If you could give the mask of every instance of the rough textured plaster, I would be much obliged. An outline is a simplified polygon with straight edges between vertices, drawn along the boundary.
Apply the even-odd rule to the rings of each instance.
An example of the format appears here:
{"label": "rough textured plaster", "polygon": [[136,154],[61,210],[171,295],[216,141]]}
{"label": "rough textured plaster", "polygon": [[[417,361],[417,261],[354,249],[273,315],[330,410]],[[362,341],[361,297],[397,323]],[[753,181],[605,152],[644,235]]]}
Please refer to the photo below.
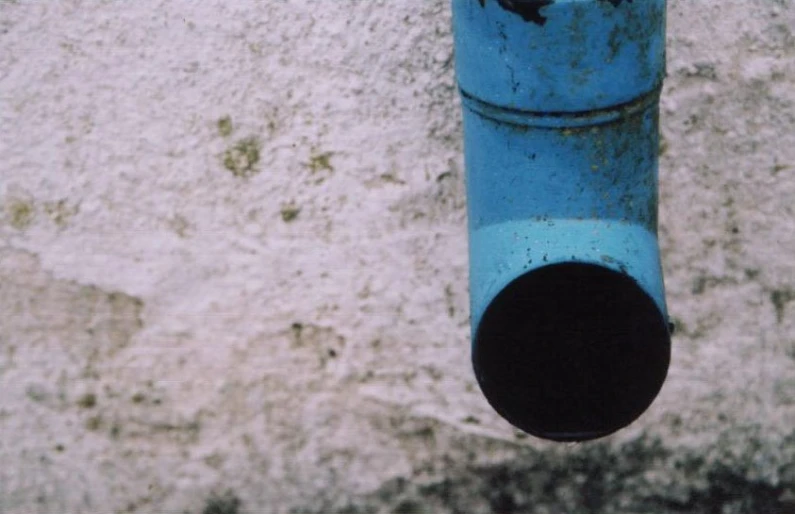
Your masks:
{"label": "rough textured plaster", "polygon": [[795,508],[795,246],[792,200],[795,194],[795,4],[790,0],[731,0],[718,3],[672,0],[669,9],[668,78],[664,95],[660,233],[670,310],[678,327],[669,381],[651,410],[630,428],[601,442],[559,446],[521,436],[499,419],[480,396],[469,367],[465,219],[458,103],[453,84],[449,10],[445,1],[38,2],[2,0],[0,12],[0,513],[101,512],[235,514],[267,512],[602,512],[791,513]]}

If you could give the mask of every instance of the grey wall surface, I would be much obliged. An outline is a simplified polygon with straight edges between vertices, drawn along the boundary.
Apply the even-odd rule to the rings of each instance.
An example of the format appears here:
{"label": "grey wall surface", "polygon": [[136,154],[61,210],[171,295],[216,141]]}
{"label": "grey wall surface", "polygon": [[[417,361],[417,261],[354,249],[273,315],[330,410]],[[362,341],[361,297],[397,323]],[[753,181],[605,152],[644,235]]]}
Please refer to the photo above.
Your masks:
{"label": "grey wall surface", "polygon": [[630,428],[596,443],[555,445],[523,436],[494,414],[477,389],[469,364],[465,204],[459,104],[453,78],[449,7],[445,1],[0,1],[0,513],[187,513],[216,514],[364,512],[703,513],[792,513],[795,506],[795,13],[792,0],[670,1],[667,81],[662,102],[661,239],[669,306],[678,326],[668,382],[652,408]]}

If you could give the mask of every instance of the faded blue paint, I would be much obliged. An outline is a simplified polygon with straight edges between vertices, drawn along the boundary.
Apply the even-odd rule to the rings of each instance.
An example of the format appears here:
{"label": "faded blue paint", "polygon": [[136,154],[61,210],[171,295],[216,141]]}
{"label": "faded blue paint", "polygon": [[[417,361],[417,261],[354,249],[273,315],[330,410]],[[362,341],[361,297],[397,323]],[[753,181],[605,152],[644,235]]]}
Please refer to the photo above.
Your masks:
{"label": "faded blue paint", "polygon": [[551,219],[542,222],[514,220],[491,224],[470,232],[470,293],[472,334],[476,333],[481,318],[487,306],[506,285],[520,275],[546,265],[573,261],[596,264],[630,275],[653,299],[665,316],[665,302],[660,260],[656,235],[641,225],[610,220],[588,219]]}
{"label": "faded blue paint", "polygon": [[654,302],[665,320],[667,313],[657,237],[658,110],[659,94],[665,71],[665,1],[565,0],[539,3],[533,12],[523,17],[504,6],[518,3],[493,0],[453,0],[456,70],[463,106],[470,251],[471,317],[473,340],[485,310],[503,288],[516,278],[542,266],[565,262],[592,263],[629,275]]}

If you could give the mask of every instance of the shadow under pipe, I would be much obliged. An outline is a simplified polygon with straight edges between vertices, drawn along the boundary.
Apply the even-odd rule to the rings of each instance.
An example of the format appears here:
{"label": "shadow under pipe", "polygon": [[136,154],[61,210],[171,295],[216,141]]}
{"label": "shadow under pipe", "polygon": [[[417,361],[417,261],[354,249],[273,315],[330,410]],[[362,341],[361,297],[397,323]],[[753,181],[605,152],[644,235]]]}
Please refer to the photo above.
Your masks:
{"label": "shadow under pipe", "polygon": [[664,384],[670,357],[670,335],[657,236],[658,104],[665,68],[665,0],[452,0],[456,69],[463,109],[469,233],[472,357],[476,377],[487,400],[508,422],[535,436],[562,442],[601,438],[630,424],[648,408]]}

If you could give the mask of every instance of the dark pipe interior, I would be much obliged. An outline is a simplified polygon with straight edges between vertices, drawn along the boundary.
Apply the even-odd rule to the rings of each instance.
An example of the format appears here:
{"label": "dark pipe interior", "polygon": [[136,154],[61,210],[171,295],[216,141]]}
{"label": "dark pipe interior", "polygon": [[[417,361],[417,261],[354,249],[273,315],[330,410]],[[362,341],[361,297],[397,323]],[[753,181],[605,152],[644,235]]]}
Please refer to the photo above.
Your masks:
{"label": "dark pipe interior", "polygon": [[605,436],[628,425],[642,414],[654,400],[666,377],[670,356],[670,337],[666,321],[654,302],[630,276],[597,265],[580,263],[563,263],[543,267],[518,277],[502,290],[487,308],[476,331],[472,357],[477,378],[486,397],[496,411],[518,428],[542,438],[563,441],[587,440]]}

